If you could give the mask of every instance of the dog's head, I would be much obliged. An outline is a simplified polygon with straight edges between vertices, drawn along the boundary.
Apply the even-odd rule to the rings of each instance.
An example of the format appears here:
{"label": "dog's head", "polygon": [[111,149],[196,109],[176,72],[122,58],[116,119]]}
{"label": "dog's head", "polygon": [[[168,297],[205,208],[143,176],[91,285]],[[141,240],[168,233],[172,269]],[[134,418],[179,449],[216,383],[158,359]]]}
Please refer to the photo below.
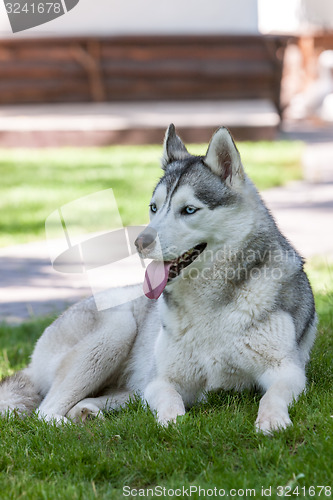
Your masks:
{"label": "dog's head", "polygon": [[162,163],[164,174],[154,190],[150,205],[150,225],[137,237],[136,246],[142,258],[154,259],[154,273],[163,276],[163,286],[171,282],[188,268],[199,265],[198,255],[208,251],[212,252],[239,239],[245,221],[240,212],[246,213],[242,193],[245,180],[245,176],[239,153],[227,128],[221,128],[213,135],[205,156],[194,156],[189,153],[181,140],[177,135],[173,123],[168,128],[165,136]]}

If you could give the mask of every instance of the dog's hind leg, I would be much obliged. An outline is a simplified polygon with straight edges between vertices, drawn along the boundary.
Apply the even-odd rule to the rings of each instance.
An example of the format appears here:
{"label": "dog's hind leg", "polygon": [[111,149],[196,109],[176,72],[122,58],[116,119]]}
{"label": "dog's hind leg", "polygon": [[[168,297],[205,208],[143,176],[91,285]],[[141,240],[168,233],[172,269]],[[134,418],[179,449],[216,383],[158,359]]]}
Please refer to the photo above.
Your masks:
{"label": "dog's hind leg", "polygon": [[4,379],[0,382],[0,415],[12,414],[29,415],[37,408],[42,398],[32,381],[30,376],[29,369],[25,369],[11,376]]}
{"label": "dog's hind leg", "polygon": [[39,415],[41,419],[58,421],[65,420],[65,415],[79,402],[93,394],[101,393],[101,389],[107,385],[109,380],[116,380],[120,373],[132,347],[137,334],[137,325],[132,315],[125,316],[119,314],[119,317],[113,317],[112,327],[103,325],[90,334],[85,336],[67,352],[61,360],[55,374],[53,382],[47,394],[39,407]]}
{"label": "dog's hind leg", "polygon": [[129,391],[120,391],[113,390],[108,394],[98,397],[86,398],[77,403],[65,416],[77,423],[83,422],[87,419],[96,418],[104,418],[102,411],[114,410],[124,406],[128,401],[131,394]]}

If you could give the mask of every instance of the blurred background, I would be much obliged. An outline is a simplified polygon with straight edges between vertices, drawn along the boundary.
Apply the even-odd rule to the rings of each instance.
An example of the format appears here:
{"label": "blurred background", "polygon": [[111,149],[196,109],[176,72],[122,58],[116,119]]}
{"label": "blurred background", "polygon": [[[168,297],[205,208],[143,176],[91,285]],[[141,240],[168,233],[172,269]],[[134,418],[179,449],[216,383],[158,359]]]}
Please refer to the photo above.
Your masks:
{"label": "blurred background", "polygon": [[231,2],[224,0],[188,0],[157,3],[152,0],[141,2],[100,0],[92,5],[89,0],[81,0],[72,10],[49,23],[17,33],[12,33],[4,5],[0,5],[0,146],[29,146],[160,142],[160,132],[173,120],[187,141],[207,141],[213,128],[222,123],[231,128],[237,139],[272,139],[288,120],[311,120],[311,126],[333,123],[333,5],[331,0],[238,0]]}

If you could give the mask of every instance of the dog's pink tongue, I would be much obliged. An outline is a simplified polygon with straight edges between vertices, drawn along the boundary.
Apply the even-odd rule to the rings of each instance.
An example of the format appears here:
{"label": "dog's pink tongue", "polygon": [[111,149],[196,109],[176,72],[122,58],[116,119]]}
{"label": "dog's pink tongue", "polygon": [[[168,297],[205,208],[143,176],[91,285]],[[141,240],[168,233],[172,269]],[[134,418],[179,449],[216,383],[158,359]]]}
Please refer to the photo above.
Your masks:
{"label": "dog's pink tongue", "polygon": [[169,271],[171,266],[171,262],[156,261],[152,261],[148,266],[145,273],[145,277],[143,285],[143,290],[146,296],[150,299],[158,299],[162,293],[167,283]]}

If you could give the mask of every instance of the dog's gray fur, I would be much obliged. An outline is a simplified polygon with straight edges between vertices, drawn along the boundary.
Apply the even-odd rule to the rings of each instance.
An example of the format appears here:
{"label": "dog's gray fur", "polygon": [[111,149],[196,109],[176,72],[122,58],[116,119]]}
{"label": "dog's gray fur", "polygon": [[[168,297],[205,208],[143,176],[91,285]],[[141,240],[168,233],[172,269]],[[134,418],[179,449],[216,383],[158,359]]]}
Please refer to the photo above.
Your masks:
{"label": "dog's gray fur", "polygon": [[[142,257],[170,261],[202,243],[207,243],[205,250],[177,277],[168,282],[160,299],[152,301],[144,297],[103,312],[97,312],[92,298],[74,306],[47,328],[35,347],[30,364],[21,374],[5,379],[0,387],[0,411],[16,409],[28,413],[38,407],[40,418],[62,420],[83,420],[88,416],[102,416],[101,410],[115,408],[124,404],[133,392],[139,393],[157,415],[162,424],[173,421],[209,390],[257,388],[263,391],[256,423],[257,429],[267,433],[290,424],[287,407],[305,388],[305,367],[315,337],[316,317],[312,292],[303,268],[303,260],[282,235],[253,185],[244,172],[238,151],[228,131],[222,127],[215,133],[204,157],[191,156],[171,125],[166,134],[162,164],[164,175],[154,190],[150,225],[136,241]],[[110,297],[122,294],[126,300],[127,289],[107,291]]]}

